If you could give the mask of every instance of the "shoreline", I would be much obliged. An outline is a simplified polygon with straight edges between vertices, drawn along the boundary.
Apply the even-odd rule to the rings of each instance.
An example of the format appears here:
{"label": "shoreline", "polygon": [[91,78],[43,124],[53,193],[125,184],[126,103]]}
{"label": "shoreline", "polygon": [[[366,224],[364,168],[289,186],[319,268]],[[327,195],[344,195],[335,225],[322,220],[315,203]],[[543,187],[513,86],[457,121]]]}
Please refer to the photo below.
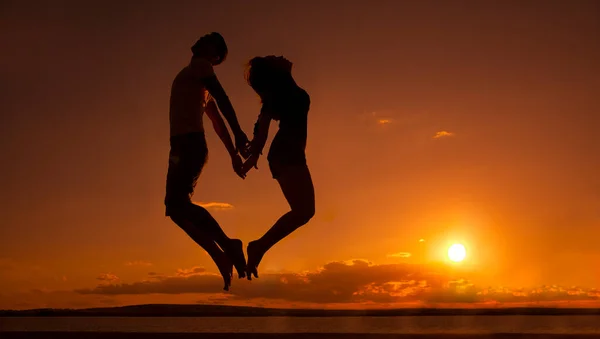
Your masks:
{"label": "shoreline", "polygon": [[277,338],[286,339],[432,339],[436,338],[449,339],[542,339],[585,339],[600,338],[600,334],[548,334],[514,333],[474,334],[379,334],[359,333],[355,334],[339,333],[159,333],[137,332],[33,332],[4,332],[0,331],[2,339],[32,339],[45,338],[52,339],[56,338],[64,339],[79,338],[104,339],[109,337],[119,339],[123,338],[132,339],[188,339],[201,337],[204,339],[273,339]]}
{"label": "shoreline", "polygon": [[149,304],[102,308],[72,309],[54,309],[50,308],[21,310],[0,310],[0,318],[5,317],[283,317],[391,317],[414,316],[600,316],[600,308],[556,308],[534,307],[492,308],[420,308],[386,309],[342,310],[328,309],[286,309],[251,307],[204,305]]}

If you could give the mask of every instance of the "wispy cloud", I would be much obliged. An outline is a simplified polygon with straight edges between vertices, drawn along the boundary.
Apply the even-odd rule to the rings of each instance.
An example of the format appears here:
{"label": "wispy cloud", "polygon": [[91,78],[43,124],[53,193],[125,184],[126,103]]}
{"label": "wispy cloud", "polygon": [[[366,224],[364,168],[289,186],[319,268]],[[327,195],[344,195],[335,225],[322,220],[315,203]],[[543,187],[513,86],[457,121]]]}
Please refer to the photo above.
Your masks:
{"label": "wispy cloud", "polygon": [[439,131],[432,137],[435,139],[443,138],[448,137],[453,137],[455,134],[451,132],[445,131]]}
{"label": "wispy cloud", "polygon": [[118,282],[121,279],[115,275],[111,273],[105,273],[101,274],[95,279],[101,281],[101,284],[106,284],[106,283],[110,284]]}
{"label": "wispy cloud", "polygon": [[178,277],[188,277],[205,273],[207,271],[202,267],[197,266],[187,269],[178,269],[176,273],[177,278]]}
{"label": "wispy cloud", "polygon": [[408,258],[412,256],[412,254],[408,252],[398,252],[400,253],[388,254],[387,257],[396,258]]}
{"label": "wispy cloud", "polygon": [[218,210],[229,210],[234,208],[235,207],[231,204],[222,202],[197,202],[195,203],[207,209]]}
{"label": "wispy cloud", "polygon": [[361,119],[366,123],[370,125],[374,123],[378,125],[389,125],[395,122],[394,115],[391,110],[383,110],[381,111],[377,111],[365,112],[361,114]]}

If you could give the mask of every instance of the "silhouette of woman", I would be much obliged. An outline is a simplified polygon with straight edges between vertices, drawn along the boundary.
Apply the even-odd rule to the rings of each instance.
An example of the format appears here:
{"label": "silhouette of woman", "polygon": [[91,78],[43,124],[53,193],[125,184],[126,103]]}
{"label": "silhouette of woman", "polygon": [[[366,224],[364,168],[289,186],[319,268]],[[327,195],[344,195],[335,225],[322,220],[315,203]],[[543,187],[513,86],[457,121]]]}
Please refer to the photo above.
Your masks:
{"label": "silhouette of woman", "polygon": [[247,277],[250,281],[253,275],[258,278],[258,266],[265,253],[277,243],[310,220],[315,214],[315,197],[313,185],[305,154],[307,135],[307,121],[310,104],[310,98],[306,91],[297,85],[291,74],[292,63],[281,56],[254,57],[249,63],[245,76],[248,83],[260,97],[262,104],[261,110],[254,128],[254,137],[249,146],[250,156],[243,165],[242,172],[246,173],[253,167],[258,168],[257,163],[267,140],[269,126],[271,120],[279,121],[279,129],[271,144],[267,158],[272,176],[278,182],[291,210],[278,219],[276,223],[260,238],[249,243],[247,247]]}

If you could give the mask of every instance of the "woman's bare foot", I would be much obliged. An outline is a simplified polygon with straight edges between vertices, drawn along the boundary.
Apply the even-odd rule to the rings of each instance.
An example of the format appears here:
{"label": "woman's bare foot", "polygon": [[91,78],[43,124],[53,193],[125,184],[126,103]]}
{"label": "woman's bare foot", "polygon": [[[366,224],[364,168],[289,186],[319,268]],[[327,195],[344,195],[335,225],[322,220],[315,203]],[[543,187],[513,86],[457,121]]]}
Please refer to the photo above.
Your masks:
{"label": "woman's bare foot", "polygon": [[265,253],[265,252],[260,245],[258,241],[253,241],[248,244],[247,249],[248,260],[247,269],[247,279],[252,281],[252,274],[258,279],[258,273],[257,268]]}
{"label": "woman's bare foot", "polygon": [[220,252],[223,254],[216,258],[215,262],[223,279],[224,283],[224,290],[228,292],[231,285],[232,277],[233,265],[229,259],[225,254],[226,253]]}
{"label": "woman's bare foot", "polygon": [[238,278],[244,278],[246,275],[246,259],[244,255],[243,248],[243,244],[241,240],[237,239],[230,239],[228,243],[223,250],[231,262],[235,267],[238,274]]}

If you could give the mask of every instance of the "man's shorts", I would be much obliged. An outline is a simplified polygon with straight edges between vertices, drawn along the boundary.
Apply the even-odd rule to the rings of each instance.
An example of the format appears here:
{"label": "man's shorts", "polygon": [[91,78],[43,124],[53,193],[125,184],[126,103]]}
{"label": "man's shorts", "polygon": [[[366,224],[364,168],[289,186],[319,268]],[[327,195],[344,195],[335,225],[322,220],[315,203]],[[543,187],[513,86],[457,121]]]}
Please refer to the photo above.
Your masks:
{"label": "man's shorts", "polygon": [[174,207],[178,207],[190,203],[199,176],[208,158],[208,150],[204,133],[202,132],[196,132],[170,137],[169,165],[166,182],[166,193],[164,202],[166,207],[165,215],[170,217],[170,210]]}

